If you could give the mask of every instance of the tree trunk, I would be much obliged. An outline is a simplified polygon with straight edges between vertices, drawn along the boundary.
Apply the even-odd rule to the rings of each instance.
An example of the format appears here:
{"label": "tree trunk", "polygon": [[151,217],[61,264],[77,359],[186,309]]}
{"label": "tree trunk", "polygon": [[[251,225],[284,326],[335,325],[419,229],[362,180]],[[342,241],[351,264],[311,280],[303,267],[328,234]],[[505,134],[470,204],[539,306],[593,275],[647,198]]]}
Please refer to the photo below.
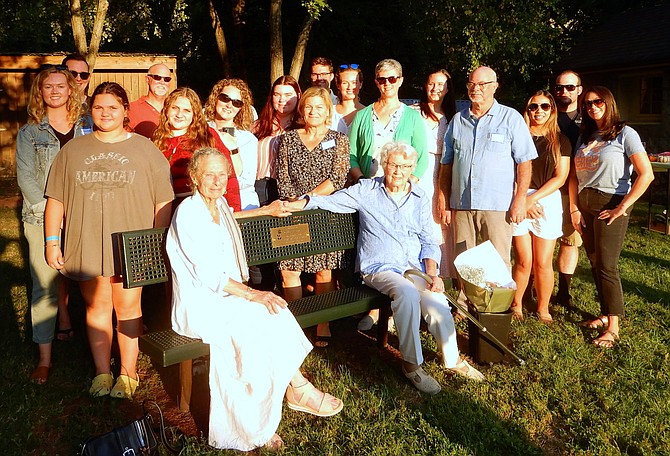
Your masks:
{"label": "tree trunk", "polygon": [[87,39],[82,17],[81,4],[80,0],[70,0],[70,5],[71,21],[76,52],[82,55],[86,55],[88,50]]}
{"label": "tree trunk", "polygon": [[290,73],[296,80],[299,80],[300,72],[304,62],[304,57],[311,29],[316,19],[310,15],[308,13],[303,22],[301,31],[298,37],[293,57],[291,64]]}
{"label": "tree trunk", "polygon": [[92,32],[90,42],[86,56],[90,71],[93,71],[99,50],[101,40],[106,16],[109,4],[108,0],[98,0],[96,14]]}
{"label": "tree trunk", "polygon": [[231,66],[235,68],[236,73],[243,79],[247,79],[245,46],[241,44],[245,42],[243,30],[245,25],[244,18],[246,4],[246,0],[234,0],[232,7],[233,31],[234,34],[232,51]]}
{"label": "tree trunk", "polygon": [[97,0],[97,6],[95,20],[91,37],[90,46],[87,42],[86,31],[84,27],[80,0],[70,0],[70,5],[71,21],[76,52],[86,57],[90,71],[93,71],[99,49],[106,16],[108,9],[108,0]]}
{"label": "tree trunk", "polygon": [[231,74],[231,68],[227,44],[223,28],[218,14],[215,8],[213,0],[209,0],[209,12],[213,29],[215,34],[215,39],[220,57],[223,65],[223,69],[224,77],[228,78]]}
{"label": "tree trunk", "polygon": [[278,78],[284,74],[282,31],[282,25],[281,12],[282,0],[271,0],[270,11],[270,51],[271,55],[270,70],[270,85]]}

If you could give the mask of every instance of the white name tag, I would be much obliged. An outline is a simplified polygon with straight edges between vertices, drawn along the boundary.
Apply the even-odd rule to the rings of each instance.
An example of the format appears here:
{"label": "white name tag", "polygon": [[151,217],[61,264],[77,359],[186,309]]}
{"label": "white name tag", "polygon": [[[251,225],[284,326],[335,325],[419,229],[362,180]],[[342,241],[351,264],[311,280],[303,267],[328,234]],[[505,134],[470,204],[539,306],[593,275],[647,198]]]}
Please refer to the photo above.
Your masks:
{"label": "white name tag", "polygon": [[505,141],[505,136],[502,134],[496,133],[492,133],[490,136],[490,140],[493,142],[502,143]]}
{"label": "white name tag", "polygon": [[323,150],[324,150],[335,147],[336,145],[335,140],[331,139],[332,140],[325,141],[321,143],[321,146]]}

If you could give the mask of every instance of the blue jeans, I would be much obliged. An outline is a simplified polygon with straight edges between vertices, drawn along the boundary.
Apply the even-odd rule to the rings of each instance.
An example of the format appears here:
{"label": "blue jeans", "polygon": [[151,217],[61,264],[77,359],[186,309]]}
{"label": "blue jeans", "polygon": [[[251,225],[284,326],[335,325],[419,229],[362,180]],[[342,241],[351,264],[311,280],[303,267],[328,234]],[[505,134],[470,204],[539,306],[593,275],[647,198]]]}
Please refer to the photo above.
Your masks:
{"label": "blue jeans", "polygon": [[586,225],[583,229],[583,244],[590,262],[600,304],[600,311],[602,315],[623,315],[624,311],[623,302],[623,293],[618,266],[618,262],[629,221],[629,216],[622,216],[616,219],[611,225],[607,225],[608,219],[599,220],[598,216],[601,211],[614,209],[621,202],[625,195],[610,194],[591,188],[584,188],[579,194],[579,207]]}

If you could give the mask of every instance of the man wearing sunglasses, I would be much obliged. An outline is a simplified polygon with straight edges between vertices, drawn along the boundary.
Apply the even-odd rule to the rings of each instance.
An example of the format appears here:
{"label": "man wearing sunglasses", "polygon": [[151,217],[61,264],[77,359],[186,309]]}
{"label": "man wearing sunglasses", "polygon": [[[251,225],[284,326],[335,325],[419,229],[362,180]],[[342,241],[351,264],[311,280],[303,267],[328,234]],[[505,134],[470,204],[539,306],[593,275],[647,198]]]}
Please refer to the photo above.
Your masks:
{"label": "man wearing sunglasses", "polygon": [[[455,253],[459,254],[481,242],[490,240],[509,268],[512,236],[512,223],[519,223],[526,218],[526,197],[531,175],[531,160],[537,158],[537,152],[523,117],[516,110],[498,103],[493,96],[498,87],[496,73],[489,67],[478,67],[470,76],[466,85],[472,106],[457,113],[448,125],[440,173],[440,192],[438,196],[438,211],[443,224],[455,223]],[[466,299],[461,292],[461,301]]]}
{"label": "man wearing sunglasses", "polygon": [[160,113],[163,108],[165,100],[170,91],[170,84],[173,79],[172,72],[165,64],[155,64],[150,67],[146,78],[148,87],[148,94],[130,103],[129,112],[130,125],[135,132],[151,139],[152,136],[159,122]]}
{"label": "man wearing sunglasses", "polygon": [[63,59],[62,63],[74,77],[81,94],[84,106],[84,110],[88,112],[89,101],[87,93],[87,88],[90,81],[90,75],[89,66],[84,56],[77,54],[69,54]]}
{"label": "man wearing sunglasses", "polygon": [[[557,260],[557,267],[559,272],[558,291],[556,297],[556,302],[567,307],[571,307],[570,283],[578,262],[579,248],[582,244],[582,238],[572,225],[570,217],[568,187],[567,182],[561,189],[563,204],[563,235],[559,240],[559,250]],[[578,109],[578,101],[583,89],[580,77],[576,72],[568,70],[559,74],[555,80],[554,92],[558,113],[558,123],[561,131],[570,141],[574,152],[580,134],[581,116]]]}

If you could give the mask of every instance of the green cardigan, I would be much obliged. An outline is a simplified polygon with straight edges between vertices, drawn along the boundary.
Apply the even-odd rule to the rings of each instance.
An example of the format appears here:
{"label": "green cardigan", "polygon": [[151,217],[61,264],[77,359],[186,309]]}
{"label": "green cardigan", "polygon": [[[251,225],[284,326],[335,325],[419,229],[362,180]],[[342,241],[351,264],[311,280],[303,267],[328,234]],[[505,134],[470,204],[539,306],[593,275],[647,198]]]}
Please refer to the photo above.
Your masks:
{"label": "green cardigan", "polygon": [[[372,119],[372,112],[373,106],[372,104],[356,113],[349,132],[350,146],[350,168],[358,167],[366,178],[372,177],[369,175],[374,149],[374,133]],[[393,137],[394,141],[402,141],[410,144],[418,153],[417,165],[413,174],[418,178],[422,177],[428,164],[427,142],[424,123],[420,113],[403,104],[402,106],[403,112],[398,126]]]}

